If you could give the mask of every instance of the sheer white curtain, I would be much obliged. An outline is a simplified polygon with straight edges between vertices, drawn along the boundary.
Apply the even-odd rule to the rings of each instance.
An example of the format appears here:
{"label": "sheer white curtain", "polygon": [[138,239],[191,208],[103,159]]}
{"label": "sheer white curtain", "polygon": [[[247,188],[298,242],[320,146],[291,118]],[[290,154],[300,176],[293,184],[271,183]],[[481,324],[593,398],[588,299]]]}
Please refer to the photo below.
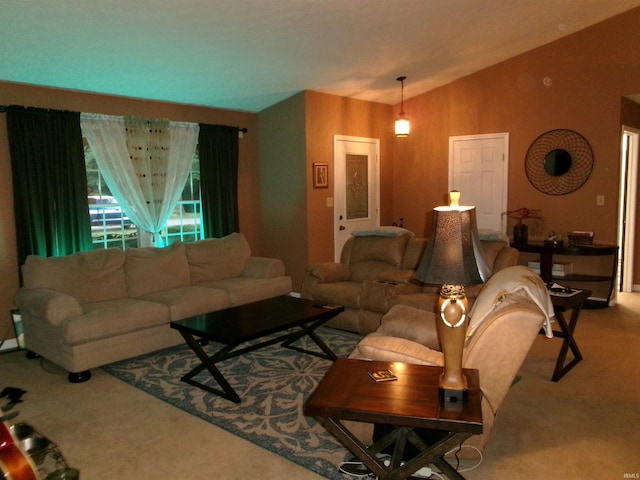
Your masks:
{"label": "sheer white curtain", "polygon": [[159,233],[169,218],[181,195],[195,152],[199,129],[199,124],[161,120],[90,114],[82,114],[81,119],[82,130],[95,156],[99,168],[107,184],[127,215],[140,228],[140,246],[164,246]]}

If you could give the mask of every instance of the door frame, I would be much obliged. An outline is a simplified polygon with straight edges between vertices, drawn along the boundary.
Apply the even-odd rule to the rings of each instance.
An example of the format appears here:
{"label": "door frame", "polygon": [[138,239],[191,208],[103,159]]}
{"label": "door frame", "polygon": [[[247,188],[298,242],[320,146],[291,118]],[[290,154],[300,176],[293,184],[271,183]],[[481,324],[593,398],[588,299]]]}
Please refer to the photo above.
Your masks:
{"label": "door frame", "polygon": [[509,132],[500,132],[498,133],[482,134],[455,136],[449,136],[448,183],[448,189],[450,192],[453,188],[453,164],[454,160],[453,153],[453,146],[455,141],[483,140],[488,139],[493,139],[497,138],[502,140],[504,156],[502,164],[502,179],[504,187],[501,203],[501,233],[506,234],[507,225],[506,214],[508,203],[508,188],[509,146]]}
{"label": "door frame", "polygon": [[[623,124],[621,135],[620,185],[618,223],[618,245],[621,250],[618,268],[618,283],[617,290],[623,292],[631,292],[635,290],[634,279],[635,261],[634,263],[637,200],[640,139],[640,130]],[[624,158],[625,152],[625,136],[629,136],[629,141],[627,159]]]}

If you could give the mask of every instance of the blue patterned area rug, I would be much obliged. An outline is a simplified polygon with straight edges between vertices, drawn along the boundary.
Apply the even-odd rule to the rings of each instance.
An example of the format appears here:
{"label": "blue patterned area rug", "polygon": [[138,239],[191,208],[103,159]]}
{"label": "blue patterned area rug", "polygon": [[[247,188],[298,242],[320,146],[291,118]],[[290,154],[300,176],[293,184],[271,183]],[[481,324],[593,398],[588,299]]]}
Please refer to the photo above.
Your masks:
{"label": "blue patterned area rug", "polygon": [[[295,462],[316,473],[330,479],[343,480],[344,476],[337,470],[337,464],[344,460],[347,450],[312,417],[305,417],[302,412],[304,403],[330,366],[331,361],[282,347],[277,344],[224,361],[217,366],[242,399],[241,404],[235,404],[216,395],[180,381],[180,377],[198,364],[198,359],[186,344],[104,366],[103,370],[123,381],[193,415],[201,418],[251,442]],[[346,358],[362,337],[356,334],[321,326],[316,332],[340,358]],[[213,387],[219,387],[209,373],[206,371],[193,378]],[[316,351],[320,351],[312,340],[306,337],[293,344]],[[209,354],[217,351],[220,345],[213,342],[204,348]]]}

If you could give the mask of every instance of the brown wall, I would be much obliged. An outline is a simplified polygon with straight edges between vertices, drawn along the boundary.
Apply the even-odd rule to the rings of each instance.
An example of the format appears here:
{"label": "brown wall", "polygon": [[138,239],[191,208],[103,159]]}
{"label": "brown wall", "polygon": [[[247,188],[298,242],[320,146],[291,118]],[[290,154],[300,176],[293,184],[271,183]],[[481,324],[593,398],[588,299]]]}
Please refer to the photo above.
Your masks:
{"label": "brown wall", "polygon": [[[408,227],[418,233],[424,233],[428,225],[428,211],[442,202],[446,195],[448,180],[448,136],[510,132],[508,209],[524,207],[542,210],[544,216],[543,235],[552,230],[564,234],[573,230],[595,231],[596,242],[616,243],[621,127],[621,97],[640,92],[640,8],[504,62],[425,94],[405,101],[405,110],[412,121],[412,136],[395,150],[394,182],[396,186],[393,203],[395,216],[404,216]],[[594,169],[586,184],[575,192],[564,196],[552,196],[541,193],[529,183],[524,168],[524,160],[530,144],[543,132],[559,128],[575,130],[585,137],[592,147],[595,157]],[[605,195],[605,206],[596,207],[596,195]],[[546,76],[552,81],[549,87],[542,83]]]}
{"label": "brown wall", "polygon": [[[238,126],[248,128],[248,132],[240,142],[239,189],[240,229],[250,242],[254,253],[269,255],[261,249],[259,226],[259,211],[257,199],[258,184],[257,173],[258,158],[257,149],[257,114],[168,103],[137,100],[126,98],[36,87],[0,81],[0,105],[17,105],[116,115],[132,115],[146,117],[167,118],[174,121],[181,121]],[[6,115],[0,113],[0,322],[0,339],[14,337],[9,312],[14,307],[13,298],[18,286],[18,271],[13,208],[13,195],[11,169],[6,127]]]}
{"label": "brown wall", "polygon": [[326,206],[328,197],[332,198],[334,194],[332,180],[329,189],[312,189],[312,163],[317,162],[325,162],[329,164],[329,178],[333,179],[333,135],[340,135],[380,139],[380,224],[389,225],[393,220],[393,182],[386,181],[393,176],[393,149],[397,139],[393,135],[393,122],[388,120],[392,113],[392,107],[388,105],[345,98],[307,90],[306,95],[307,156],[306,162],[308,193],[307,197],[308,207],[308,223],[309,239],[323,239],[323,241],[310,241],[308,262],[313,263],[334,259],[333,236],[333,209]]}
{"label": "brown wall", "polygon": [[274,256],[283,260],[288,273],[294,280],[294,290],[299,291],[297,279],[301,279],[307,264],[308,241],[306,187],[307,187],[305,161],[306,156],[305,99],[304,93],[300,93],[259,113],[260,153],[260,175],[261,237],[266,247]]}
{"label": "brown wall", "polygon": [[[391,133],[396,107],[306,91],[257,114],[74,92],[0,82],[0,103],[101,113],[161,117],[177,120],[244,126],[250,130],[240,144],[240,222],[255,254],[282,258],[298,292],[307,264],[333,259],[333,214],[326,201],[333,189],[312,189],[311,172],[313,162],[329,162],[331,177],[334,134],[379,138],[381,147],[381,224],[389,224],[403,217],[405,226],[419,235],[426,235],[432,208],[446,202],[448,175],[448,136],[510,132],[510,152],[508,209],[525,207],[541,209],[545,218],[542,231],[593,230],[598,242],[616,242],[621,119],[637,113],[620,98],[640,91],[640,7],[627,13],[417,97],[405,101],[405,110],[412,123],[412,135],[405,139],[396,139]],[[589,141],[596,157],[593,173],[582,189],[565,196],[548,196],[536,190],[527,180],[523,163],[529,145],[541,134],[556,127],[576,130]],[[4,115],[0,115],[0,270],[0,337],[11,336],[9,312],[18,283],[10,165]],[[595,207],[596,195],[605,195],[605,206]],[[636,266],[636,284],[640,278],[640,267]],[[546,76],[552,81],[548,87],[542,83]]]}
{"label": "brown wall", "polygon": [[[305,91],[259,113],[260,123],[261,198],[263,206],[268,206],[262,217],[261,235],[263,240],[275,254],[285,262],[288,274],[292,276],[294,291],[300,292],[302,280],[309,264],[333,260],[333,209],[327,206],[327,198],[333,198],[333,181],[327,189],[314,189],[312,185],[312,166],[314,162],[329,163],[329,179],[333,177],[333,135],[346,135],[380,139],[380,164],[381,178],[392,178],[392,152],[395,139],[392,134],[392,123],[388,121],[392,110],[391,106],[309,91]],[[389,224],[392,220],[393,182],[383,181],[381,187],[381,224]]]}

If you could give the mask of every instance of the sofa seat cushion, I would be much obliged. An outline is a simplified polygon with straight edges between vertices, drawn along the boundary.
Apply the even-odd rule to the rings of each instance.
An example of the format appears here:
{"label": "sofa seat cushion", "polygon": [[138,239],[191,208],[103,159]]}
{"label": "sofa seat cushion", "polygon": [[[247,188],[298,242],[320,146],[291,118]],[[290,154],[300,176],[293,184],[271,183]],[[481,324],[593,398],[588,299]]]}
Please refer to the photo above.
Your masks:
{"label": "sofa seat cushion", "polygon": [[230,299],[232,306],[240,305],[282,295],[287,295],[291,292],[292,286],[290,277],[262,278],[237,277],[228,279],[209,282],[203,285],[212,289],[219,289],[225,291]]}
{"label": "sofa seat cushion", "polygon": [[164,305],[169,309],[171,321],[179,320],[201,314],[220,310],[232,306],[229,295],[223,290],[212,288],[207,288],[200,286],[193,286],[189,287],[184,287],[151,294],[141,297],[142,300],[159,303]]}
{"label": "sofa seat cushion", "polygon": [[105,302],[100,302],[83,305],[85,313],[80,316],[70,318],[63,325],[63,337],[66,344],[73,345],[80,344],[120,335],[130,332],[170,322],[169,309],[162,304],[133,299],[118,299]]}
{"label": "sofa seat cushion", "polygon": [[178,242],[164,248],[156,248],[152,247],[127,249],[125,253],[125,271],[129,296],[134,298],[157,292],[183,287],[190,285],[189,267],[187,262],[184,244]]}
{"label": "sofa seat cushion", "polygon": [[354,282],[363,282],[367,280],[376,280],[386,275],[390,275],[394,272],[399,272],[402,270],[398,267],[384,262],[373,260],[368,260],[359,262],[350,265],[350,280]]}
{"label": "sofa seat cushion", "polygon": [[363,287],[361,282],[348,282],[322,283],[316,284],[312,298],[320,304],[329,304],[340,305],[349,308],[359,308],[361,288]]}
{"label": "sofa seat cushion", "polygon": [[202,284],[211,281],[236,277],[241,274],[251,253],[250,247],[245,237],[239,233],[233,233],[221,238],[203,240],[186,244],[186,254],[190,271],[192,285]]}
{"label": "sofa seat cushion", "polygon": [[123,251],[115,248],[104,249],[77,253],[61,257],[51,257],[45,258],[35,255],[28,256],[22,269],[24,286],[29,289],[50,289],[65,293],[74,297],[81,303],[88,303],[104,301],[127,297],[127,288],[125,278],[124,266],[125,256]]}

